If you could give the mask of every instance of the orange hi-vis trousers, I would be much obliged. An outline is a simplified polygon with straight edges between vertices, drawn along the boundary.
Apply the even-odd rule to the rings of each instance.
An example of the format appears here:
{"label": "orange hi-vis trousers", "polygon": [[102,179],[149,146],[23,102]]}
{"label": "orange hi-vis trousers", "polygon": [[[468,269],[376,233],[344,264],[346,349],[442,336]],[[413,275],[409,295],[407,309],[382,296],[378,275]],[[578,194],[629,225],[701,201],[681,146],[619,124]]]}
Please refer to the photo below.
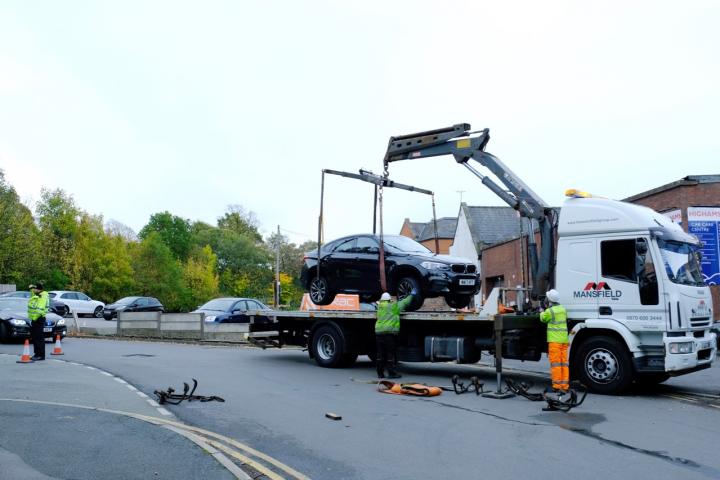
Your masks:
{"label": "orange hi-vis trousers", "polygon": [[568,348],[568,343],[562,343],[550,342],[548,345],[548,355],[550,363],[550,367],[552,383],[552,387],[557,390],[567,391],[569,388],[569,371]]}

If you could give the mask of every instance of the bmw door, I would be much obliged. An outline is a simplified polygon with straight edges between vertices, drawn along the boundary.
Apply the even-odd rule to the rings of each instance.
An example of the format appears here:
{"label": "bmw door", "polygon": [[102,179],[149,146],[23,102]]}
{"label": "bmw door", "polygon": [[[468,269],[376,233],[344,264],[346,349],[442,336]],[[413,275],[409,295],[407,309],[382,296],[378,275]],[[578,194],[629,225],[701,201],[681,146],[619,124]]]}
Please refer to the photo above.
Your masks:
{"label": "bmw door", "polygon": [[360,274],[358,289],[361,293],[373,295],[379,294],[381,290],[380,281],[379,258],[379,245],[375,239],[371,237],[362,236],[357,239],[355,250],[355,261]]}
{"label": "bmw door", "polygon": [[324,267],[332,287],[338,293],[357,292],[361,285],[361,272],[356,257],[357,255],[355,251],[356,239],[353,238],[339,244],[324,260],[326,261]]}

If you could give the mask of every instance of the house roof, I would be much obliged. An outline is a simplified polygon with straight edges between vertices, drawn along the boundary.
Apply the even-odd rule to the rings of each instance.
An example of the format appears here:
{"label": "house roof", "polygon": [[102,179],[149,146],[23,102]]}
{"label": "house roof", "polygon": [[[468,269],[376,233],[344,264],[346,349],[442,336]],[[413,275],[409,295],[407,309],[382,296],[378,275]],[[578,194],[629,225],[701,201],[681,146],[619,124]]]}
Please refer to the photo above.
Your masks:
{"label": "house roof", "polygon": [[412,222],[406,217],[405,223],[411,231],[413,235],[413,239],[417,240],[420,235],[425,227],[426,223],[420,222]]}
{"label": "house roof", "polygon": [[506,241],[512,238],[519,236],[520,228],[520,220],[516,211],[512,207],[492,206],[469,206],[462,202],[461,209],[465,215],[474,242],[479,252],[485,246]]}
{"label": "house roof", "polygon": [[[457,225],[457,217],[443,217],[437,219],[437,224],[438,238],[450,239],[454,238],[455,232]],[[435,231],[434,222],[431,221],[424,224],[424,228],[416,238],[417,241],[421,242],[426,240],[435,238]]]}
{"label": "house roof", "polygon": [[720,183],[720,175],[689,175],[681,179],[653,189],[625,198],[624,201],[628,202],[632,202],[676,188],[684,186],[692,186],[700,184],[713,183]]}

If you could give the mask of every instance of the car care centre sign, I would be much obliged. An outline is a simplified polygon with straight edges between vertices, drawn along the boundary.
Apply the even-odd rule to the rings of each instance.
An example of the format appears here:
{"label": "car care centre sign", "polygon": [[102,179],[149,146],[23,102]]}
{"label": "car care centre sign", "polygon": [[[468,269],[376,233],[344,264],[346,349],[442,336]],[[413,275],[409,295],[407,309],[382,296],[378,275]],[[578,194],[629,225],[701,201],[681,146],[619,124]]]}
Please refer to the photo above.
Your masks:
{"label": "car care centre sign", "polygon": [[714,207],[688,207],[688,229],[689,233],[694,234],[702,243],[702,255],[701,266],[704,280],[707,285],[720,285],[720,208]]}

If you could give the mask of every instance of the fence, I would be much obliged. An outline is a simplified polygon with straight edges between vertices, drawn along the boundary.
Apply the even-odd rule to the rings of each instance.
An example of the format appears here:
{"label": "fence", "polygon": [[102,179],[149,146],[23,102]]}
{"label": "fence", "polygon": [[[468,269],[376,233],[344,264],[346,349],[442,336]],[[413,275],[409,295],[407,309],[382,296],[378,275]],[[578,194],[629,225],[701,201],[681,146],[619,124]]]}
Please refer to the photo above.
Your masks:
{"label": "fence", "polygon": [[8,292],[12,292],[16,291],[16,285],[12,284],[0,284],[0,294]]}
{"label": "fence", "polygon": [[193,340],[246,343],[245,335],[248,331],[248,324],[238,323],[217,323],[204,321],[205,314],[199,313],[188,313],[184,314],[152,312],[119,312],[116,336],[188,340]]}

